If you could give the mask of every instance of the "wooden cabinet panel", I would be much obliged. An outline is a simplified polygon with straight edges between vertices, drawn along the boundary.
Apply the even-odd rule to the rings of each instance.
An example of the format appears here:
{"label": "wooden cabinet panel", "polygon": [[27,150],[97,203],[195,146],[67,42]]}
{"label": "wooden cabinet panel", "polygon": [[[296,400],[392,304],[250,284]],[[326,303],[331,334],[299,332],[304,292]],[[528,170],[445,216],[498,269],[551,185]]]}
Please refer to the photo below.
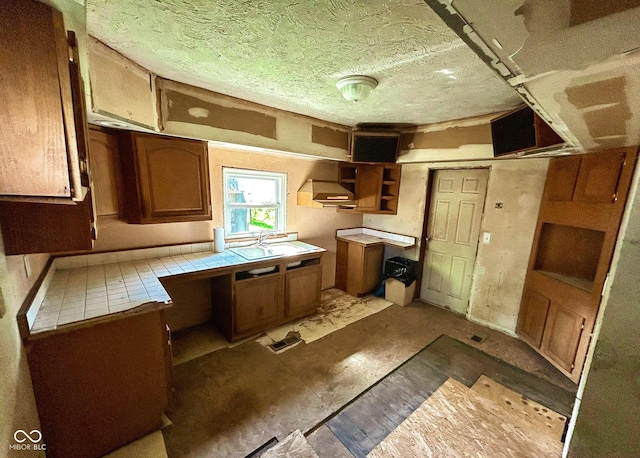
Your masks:
{"label": "wooden cabinet panel", "polygon": [[384,252],[384,245],[365,246],[358,243],[348,243],[347,260],[347,278],[345,291],[354,296],[361,296],[369,292],[378,286],[380,282]]}
{"label": "wooden cabinet panel", "polygon": [[80,201],[84,198],[82,191],[71,84],[70,78],[69,47],[61,13],[35,0],[5,0],[0,11],[0,78],[3,82],[0,91],[3,107],[0,117],[4,129],[0,142],[0,195],[27,196],[42,198],[61,198]]}
{"label": "wooden cabinet panel", "polygon": [[574,194],[574,200],[578,202],[599,203],[613,203],[617,193],[620,177],[626,156],[625,151],[619,151],[603,154],[583,155]]}
{"label": "wooden cabinet panel", "polygon": [[54,204],[34,202],[0,201],[0,225],[4,242],[5,254],[10,255],[37,253],[53,253],[71,251],[92,250],[95,237],[95,232],[91,190],[82,202],[65,204]]}
{"label": "wooden cabinet panel", "polygon": [[572,156],[561,158],[550,162],[547,174],[545,189],[544,198],[548,200],[561,201],[570,201],[572,200],[581,160],[580,156]]}
{"label": "wooden cabinet panel", "polygon": [[554,303],[550,308],[547,327],[542,346],[542,350],[551,358],[564,369],[569,372],[573,370],[577,352],[585,322],[584,317],[560,305]]}
{"label": "wooden cabinet panel", "polygon": [[287,272],[285,278],[285,289],[286,293],[285,304],[285,318],[295,318],[304,316],[315,312],[316,308],[320,306],[321,280],[321,265],[316,265]]}
{"label": "wooden cabinet panel", "polygon": [[337,240],[336,260],[335,283],[335,287],[343,291],[347,290],[348,262],[348,243],[341,240]]}
{"label": "wooden cabinet panel", "polygon": [[550,302],[549,299],[540,294],[533,291],[525,291],[522,302],[518,325],[518,334],[529,343],[533,346],[539,348],[541,344],[543,334]]}
{"label": "wooden cabinet panel", "polygon": [[206,142],[138,133],[122,134],[120,144],[124,182],[128,202],[125,213],[129,223],[153,223],[204,220],[211,219],[208,154]]}
{"label": "wooden cabinet panel", "polygon": [[363,277],[361,291],[363,293],[369,292],[378,287],[380,283],[382,268],[384,253],[384,245],[375,245],[377,246],[365,247],[364,254],[364,260],[362,269],[363,273]]}
{"label": "wooden cabinet panel", "polygon": [[283,315],[283,304],[282,275],[275,275],[244,280],[236,282],[235,287],[234,314],[235,321],[234,328],[236,334],[243,334],[258,330],[266,329],[270,325],[279,322]]}
{"label": "wooden cabinet panel", "polygon": [[382,185],[383,167],[379,166],[365,166],[357,167],[355,194],[357,201],[357,210],[363,212],[372,211],[376,211],[380,209],[380,205],[382,189]]}
{"label": "wooden cabinet panel", "polygon": [[341,164],[339,172],[339,183],[354,193],[356,207],[346,206],[339,207],[341,211],[381,214],[397,214],[401,172],[401,166],[394,164],[383,164],[379,165],[365,164]]}
{"label": "wooden cabinet panel", "polygon": [[91,129],[89,132],[89,147],[92,170],[93,186],[95,190],[95,200],[97,216],[106,215],[116,215],[123,214],[124,198],[122,195],[123,186],[121,180],[122,176],[120,168],[120,158],[117,137],[104,132]]}

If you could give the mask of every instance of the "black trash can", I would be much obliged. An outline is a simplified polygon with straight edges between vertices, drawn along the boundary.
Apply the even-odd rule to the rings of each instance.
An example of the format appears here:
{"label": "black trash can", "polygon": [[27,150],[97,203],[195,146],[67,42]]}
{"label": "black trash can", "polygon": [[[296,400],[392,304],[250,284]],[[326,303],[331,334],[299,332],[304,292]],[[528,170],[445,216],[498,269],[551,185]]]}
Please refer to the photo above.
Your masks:
{"label": "black trash can", "polygon": [[383,274],[385,281],[385,299],[402,306],[406,305],[412,301],[415,290],[415,282],[417,278],[417,261],[412,260],[400,257],[394,257],[388,259],[385,263]]}
{"label": "black trash can", "polygon": [[407,286],[417,279],[417,268],[418,262],[410,259],[399,257],[392,257],[385,261],[383,276],[384,279],[393,278],[403,282]]}

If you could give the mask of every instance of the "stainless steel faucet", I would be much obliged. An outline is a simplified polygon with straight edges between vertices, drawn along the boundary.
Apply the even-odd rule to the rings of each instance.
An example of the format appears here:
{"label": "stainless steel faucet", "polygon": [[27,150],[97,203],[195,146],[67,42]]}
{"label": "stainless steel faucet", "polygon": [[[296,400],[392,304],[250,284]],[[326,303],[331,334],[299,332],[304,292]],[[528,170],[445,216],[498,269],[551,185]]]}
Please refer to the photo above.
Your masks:
{"label": "stainless steel faucet", "polygon": [[266,240],[273,234],[271,233],[265,233],[262,231],[261,231],[258,236],[257,239],[257,246],[262,246],[266,244]]}

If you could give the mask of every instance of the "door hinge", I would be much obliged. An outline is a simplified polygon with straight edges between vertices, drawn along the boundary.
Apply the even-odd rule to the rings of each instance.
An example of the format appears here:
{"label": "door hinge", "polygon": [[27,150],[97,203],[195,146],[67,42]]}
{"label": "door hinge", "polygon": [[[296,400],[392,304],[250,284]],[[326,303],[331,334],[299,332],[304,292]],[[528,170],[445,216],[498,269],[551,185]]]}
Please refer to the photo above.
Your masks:
{"label": "door hinge", "polygon": [[604,281],[601,293],[601,297],[603,296],[608,285],[610,278],[610,272],[608,272],[605,278],[605,281]]}

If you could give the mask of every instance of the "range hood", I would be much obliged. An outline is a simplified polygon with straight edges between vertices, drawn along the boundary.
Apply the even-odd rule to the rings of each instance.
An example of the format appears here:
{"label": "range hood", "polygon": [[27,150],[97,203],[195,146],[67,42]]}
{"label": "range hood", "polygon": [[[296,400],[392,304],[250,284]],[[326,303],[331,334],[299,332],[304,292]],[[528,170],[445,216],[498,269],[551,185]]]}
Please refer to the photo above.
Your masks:
{"label": "range hood", "polygon": [[297,196],[297,205],[319,208],[328,206],[349,205],[355,205],[353,192],[347,189],[336,182],[308,179],[298,191]]}

